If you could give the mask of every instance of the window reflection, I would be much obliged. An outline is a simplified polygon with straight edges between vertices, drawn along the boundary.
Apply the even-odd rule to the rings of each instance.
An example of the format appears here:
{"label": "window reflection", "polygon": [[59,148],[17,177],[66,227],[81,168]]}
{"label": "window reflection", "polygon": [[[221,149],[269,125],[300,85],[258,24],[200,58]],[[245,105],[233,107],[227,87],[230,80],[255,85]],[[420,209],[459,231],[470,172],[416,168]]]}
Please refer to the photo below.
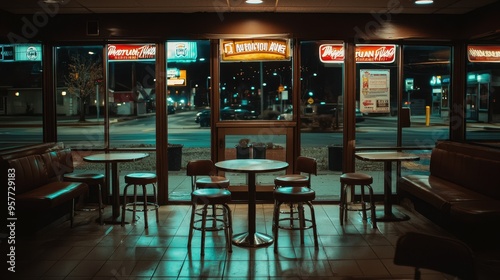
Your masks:
{"label": "window reflection", "polygon": [[231,120],[277,120],[282,113],[287,109],[291,108],[292,76],[291,61],[278,62],[274,61],[272,62],[250,62],[228,63],[221,63],[220,104],[220,120],[224,121]]}

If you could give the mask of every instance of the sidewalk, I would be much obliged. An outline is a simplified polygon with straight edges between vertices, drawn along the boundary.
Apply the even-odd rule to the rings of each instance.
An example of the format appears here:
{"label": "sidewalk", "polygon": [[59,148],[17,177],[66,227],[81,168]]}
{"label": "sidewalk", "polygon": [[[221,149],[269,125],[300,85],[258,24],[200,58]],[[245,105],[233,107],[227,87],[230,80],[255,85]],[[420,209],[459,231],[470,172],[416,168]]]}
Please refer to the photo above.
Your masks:
{"label": "sidewalk", "polygon": [[[42,115],[31,116],[19,115],[17,116],[0,116],[0,127],[36,127],[42,125]],[[58,116],[57,121],[58,125],[67,126],[85,126],[104,125],[104,120],[102,116],[100,119],[90,117],[84,122],[79,122],[77,116]],[[473,121],[467,121],[467,126],[477,129],[492,130],[500,130],[500,123],[488,123]],[[110,118],[110,123],[115,123],[142,118],[150,117],[155,115],[155,113],[149,113],[138,116],[115,116]],[[447,126],[450,119],[434,116],[430,116],[429,126]],[[420,116],[411,116],[411,127],[421,127],[426,126],[426,115]],[[396,116],[365,116],[365,119],[372,119],[381,121],[396,122]],[[337,130],[341,131],[342,127]],[[304,129],[305,132],[308,129]]]}

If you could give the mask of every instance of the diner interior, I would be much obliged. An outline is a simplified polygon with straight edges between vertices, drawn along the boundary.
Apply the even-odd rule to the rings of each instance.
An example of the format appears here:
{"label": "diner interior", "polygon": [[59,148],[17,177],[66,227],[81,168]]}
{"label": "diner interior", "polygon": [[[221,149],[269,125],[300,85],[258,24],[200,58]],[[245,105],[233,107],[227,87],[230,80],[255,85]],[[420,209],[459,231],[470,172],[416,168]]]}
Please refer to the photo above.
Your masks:
{"label": "diner interior", "polygon": [[497,236],[500,225],[500,63],[499,0],[314,1],[302,0],[226,1],[170,1],[20,0],[0,4],[0,181],[5,185],[5,228],[0,231],[0,251],[5,257],[3,279],[491,279],[500,276],[500,247]]}

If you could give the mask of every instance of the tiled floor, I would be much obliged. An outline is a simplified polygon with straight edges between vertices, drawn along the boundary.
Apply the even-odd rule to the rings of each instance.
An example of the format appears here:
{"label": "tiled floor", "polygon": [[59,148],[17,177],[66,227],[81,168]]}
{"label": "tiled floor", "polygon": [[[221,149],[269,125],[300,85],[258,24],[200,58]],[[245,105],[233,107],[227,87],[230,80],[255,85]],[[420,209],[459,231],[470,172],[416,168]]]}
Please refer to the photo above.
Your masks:
{"label": "tiled floor", "polygon": [[[409,231],[426,232],[447,235],[439,228],[420,216],[398,209],[409,214],[411,218],[403,222],[378,222],[378,229],[372,229],[371,224],[363,221],[358,213],[350,212],[348,223],[341,228],[338,216],[338,205],[316,205],[320,249],[315,250],[311,239],[312,233],[308,229],[304,246],[300,245],[298,232],[280,230],[279,254],[273,254],[273,246],[258,248],[245,248],[234,246],[231,254],[226,253],[223,232],[208,233],[205,256],[200,258],[200,233],[195,231],[192,251],[187,250],[187,242],[190,207],[186,205],[160,206],[160,223],[156,224],[153,211],[149,216],[149,229],[145,230],[141,212],[138,222],[124,226],[116,225],[99,225],[94,222],[98,213],[78,211],[75,220],[75,226],[71,229],[67,221],[54,224],[30,236],[16,236],[15,250],[16,272],[7,274],[1,279],[116,279],[120,280],[129,279],[393,279],[412,278],[413,269],[394,265],[393,258],[395,242],[402,233]],[[257,204],[257,230],[271,234],[271,224],[272,204]],[[232,204],[234,233],[245,231],[247,227],[247,204]],[[423,279],[452,279],[441,274],[424,270]],[[110,214],[109,205],[105,210]],[[127,219],[131,220],[129,211]]]}

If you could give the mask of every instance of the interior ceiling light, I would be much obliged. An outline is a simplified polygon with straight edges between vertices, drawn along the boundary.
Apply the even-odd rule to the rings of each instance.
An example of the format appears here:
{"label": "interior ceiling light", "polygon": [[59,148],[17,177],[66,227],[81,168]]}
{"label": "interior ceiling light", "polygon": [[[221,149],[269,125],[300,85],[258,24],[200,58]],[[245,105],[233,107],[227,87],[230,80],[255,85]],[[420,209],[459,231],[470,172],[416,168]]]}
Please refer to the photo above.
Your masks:
{"label": "interior ceiling light", "polygon": [[63,0],[43,0],[44,3],[49,4],[61,4],[65,1]]}
{"label": "interior ceiling light", "polygon": [[264,2],[261,0],[246,0],[245,2],[248,4],[261,4]]}
{"label": "interior ceiling light", "polygon": [[425,5],[432,4],[433,2],[433,0],[415,0],[415,4],[420,5]]}

